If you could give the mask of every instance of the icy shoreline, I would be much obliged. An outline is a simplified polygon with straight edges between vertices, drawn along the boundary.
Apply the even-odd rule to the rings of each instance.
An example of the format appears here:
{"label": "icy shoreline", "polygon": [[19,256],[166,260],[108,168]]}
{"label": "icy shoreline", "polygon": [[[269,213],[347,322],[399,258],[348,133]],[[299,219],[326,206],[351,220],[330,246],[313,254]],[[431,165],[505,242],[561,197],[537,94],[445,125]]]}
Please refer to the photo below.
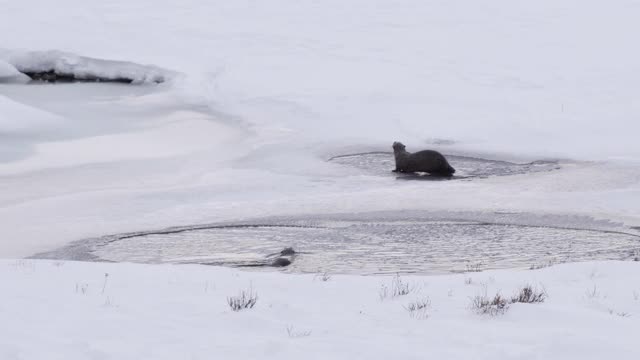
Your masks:
{"label": "icy shoreline", "polygon": [[[382,286],[391,287],[392,276],[295,275],[256,273],[194,265],[145,265],[26,260],[0,260],[0,281],[4,284],[0,315],[6,325],[0,328],[0,358],[29,360],[44,359],[83,360],[89,358],[112,359],[281,359],[426,359],[540,359],[636,359],[640,354],[636,336],[640,329],[640,262],[596,262],[560,265],[531,271],[505,270],[442,276],[403,276],[402,281],[410,286],[410,294],[381,299]],[[472,298],[482,294],[510,297],[525,284],[545,290],[548,296],[542,304],[512,304],[504,314],[496,316],[479,315],[470,308]],[[227,298],[250,288],[259,297],[253,309],[235,312],[228,307]],[[405,309],[414,301],[431,304],[418,316]]]}

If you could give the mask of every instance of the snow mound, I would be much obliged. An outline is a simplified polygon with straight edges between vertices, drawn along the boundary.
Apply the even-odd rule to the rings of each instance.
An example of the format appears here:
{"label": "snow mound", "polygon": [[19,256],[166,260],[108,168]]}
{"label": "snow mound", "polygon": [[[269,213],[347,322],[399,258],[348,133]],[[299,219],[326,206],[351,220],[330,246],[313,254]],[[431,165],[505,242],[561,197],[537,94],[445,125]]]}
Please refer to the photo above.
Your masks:
{"label": "snow mound", "polygon": [[[53,51],[29,51],[25,52],[13,51],[0,51],[0,81],[2,81],[4,73],[11,74],[11,68],[34,79],[52,81],[60,80],[67,81],[108,81],[123,82],[135,84],[152,83],[162,83],[174,77],[176,73],[151,65],[143,65],[125,61],[106,60],[80,56],[75,54],[52,50]],[[2,64],[3,60],[9,67],[7,71]]]}

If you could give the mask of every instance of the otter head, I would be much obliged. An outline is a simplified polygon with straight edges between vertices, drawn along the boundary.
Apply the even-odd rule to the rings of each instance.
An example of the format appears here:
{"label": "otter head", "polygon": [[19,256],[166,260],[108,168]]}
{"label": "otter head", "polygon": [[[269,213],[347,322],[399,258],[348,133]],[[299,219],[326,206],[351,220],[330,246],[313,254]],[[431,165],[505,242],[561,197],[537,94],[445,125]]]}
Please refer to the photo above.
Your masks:
{"label": "otter head", "polygon": [[396,152],[400,151],[405,151],[405,145],[399,142],[394,142],[392,146],[392,147],[395,153]]}

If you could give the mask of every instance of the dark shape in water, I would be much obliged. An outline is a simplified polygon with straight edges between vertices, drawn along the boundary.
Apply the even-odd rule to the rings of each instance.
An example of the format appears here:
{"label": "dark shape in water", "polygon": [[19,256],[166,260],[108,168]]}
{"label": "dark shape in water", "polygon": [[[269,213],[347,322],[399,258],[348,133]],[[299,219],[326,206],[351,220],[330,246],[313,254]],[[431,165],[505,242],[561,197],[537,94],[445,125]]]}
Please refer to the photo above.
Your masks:
{"label": "dark shape in water", "polygon": [[410,153],[405,150],[405,145],[399,142],[394,142],[392,148],[393,146],[396,167],[394,172],[412,173],[419,172],[425,172],[432,175],[447,176],[452,176],[455,170],[441,153],[433,150],[425,150],[414,153]]}
{"label": "dark shape in water", "polygon": [[[23,73],[35,81],[40,81],[53,83],[60,82],[64,83],[75,82],[101,82],[124,83],[129,84],[133,83],[133,79],[121,77],[115,78],[110,78],[100,77],[93,75],[87,75],[81,76],[71,73],[60,73],[53,70],[46,71],[40,71],[36,72],[26,71]],[[162,81],[156,80],[156,84]]]}
{"label": "dark shape in water", "polygon": [[280,253],[281,256],[288,256],[296,254],[295,250],[291,247],[285,247]]}
{"label": "dark shape in water", "polygon": [[283,257],[282,257],[275,259],[271,264],[271,266],[276,267],[285,267],[291,264],[292,262],[291,260]]}
{"label": "dark shape in water", "polygon": [[[266,260],[250,262],[248,263],[238,263],[231,266],[244,267],[284,267],[288,266],[293,263],[294,258],[297,253],[292,247],[286,247],[278,253],[273,253],[266,256],[267,258]],[[214,265],[213,263],[208,265]],[[215,265],[221,265],[220,263]]]}
{"label": "dark shape in water", "polygon": [[298,253],[291,247],[285,247],[284,249],[277,253],[272,253],[268,255],[267,256],[267,257],[280,256],[292,256]]}
{"label": "dark shape in water", "polygon": [[266,262],[260,262],[240,263],[234,264],[212,263],[205,263],[208,265],[227,265],[239,267],[286,267],[292,263],[293,258],[279,257],[272,261]]}

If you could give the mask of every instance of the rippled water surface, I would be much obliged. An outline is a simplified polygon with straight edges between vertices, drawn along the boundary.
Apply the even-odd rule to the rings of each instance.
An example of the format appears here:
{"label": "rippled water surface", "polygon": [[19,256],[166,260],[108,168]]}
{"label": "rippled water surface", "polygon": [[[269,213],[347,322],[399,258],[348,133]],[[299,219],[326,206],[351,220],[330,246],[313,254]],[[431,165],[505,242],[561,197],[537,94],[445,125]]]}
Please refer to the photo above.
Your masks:
{"label": "rippled water surface", "polygon": [[503,268],[542,266],[555,263],[601,259],[628,259],[636,255],[640,247],[640,239],[636,234],[611,231],[561,228],[541,226],[490,223],[473,221],[426,221],[422,220],[364,221],[338,220],[260,224],[225,225],[196,228],[169,229],[152,233],[131,234],[107,237],[79,243],[42,257],[64,258],[70,256],[103,261],[154,263],[195,263],[226,266],[243,266],[265,262],[265,256],[292,245],[299,252],[292,264],[283,271],[291,272],[320,272],[366,274],[403,272],[438,273]]}
{"label": "rippled water surface", "polygon": [[[504,176],[540,172],[556,170],[560,168],[560,163],[557,161],[536,161],[523,164],[504,161],[492,160],[473,157],[449,155],[445,155],[449,162],[456,170],[454,178],[480,178],[492,176]],[[400,179],[444,179],[441,177],[421,176],[409,174],[399,174],[390,172],[395,168],[395,161],[392,153],[378,152],[366,153],[342,155],[331,158],[329,161],[357,168],[368,174],[377,175],[396,176]]]}

